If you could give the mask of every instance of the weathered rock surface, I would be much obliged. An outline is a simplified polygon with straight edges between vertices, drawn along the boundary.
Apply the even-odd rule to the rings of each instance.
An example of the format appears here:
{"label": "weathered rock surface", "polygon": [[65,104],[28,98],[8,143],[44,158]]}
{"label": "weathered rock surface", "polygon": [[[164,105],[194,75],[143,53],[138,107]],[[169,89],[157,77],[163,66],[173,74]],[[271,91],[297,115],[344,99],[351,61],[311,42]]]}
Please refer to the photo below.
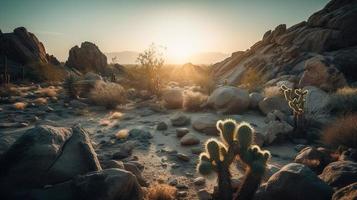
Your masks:
{"label": "weathered rock surface", "polygon": [[104,72],[104,71],[107,66],[107,60],[106,56],[102,53],[96,45],[90,42],[83,42],[80,47],[76,46],[72,47],[69,52],[69,56],[67,61],[66,64],[68,67],[72,67],[82,72],[90,72],[90,71],[99,73],[100,72]]}
{"label": "weathered rock surface", "polygon": [[322,148],[307,147],[303,149],[302,149],[295,158],[294,162],[303,164],[305,165],[314,171],[318,173],[320,173],[329,163],[333,161],[333,160],[329,153],[326,149]]}
{"label": "weathered rock surface", "polygon": [[282,168],[278,172],[271,176],[267,182],[261,186],[261,187],[257,192],[254,199],[257,200],[271,200],[278,199],[301,200],[327,200],[331,199],[333,192],[332,188],[321,180],[320,180],[316,174],[307,167],[301,164],[294,163],[290,163]]}
{"label": "weathered rock surface", "polygon": [[357,182],[355,183],[354,183],[342,188],[334,193],[332,200],[352,200],[357,199]]}
{"label": "weathered rock surface", "polygon": [[171,88],[173,89],[168,89],[163,92],[162,98],[164,102],[165,107],[171,109],[182,108],[183,102],[183,90],[179,88]]}
{"label": "weathered rock surface", "polygon": [[357,182],[357,163],[350,161],[336,161],[338,162],[333,162],[326,166],[322,173],[320,174],[320,178],[333,188],[335,188],[339,189],[353,183]]}
{"label": "weathered rock surface", "polygon": [[5,154],[1,158],[0,163],[0,171],[1,175],[0,182],[2,188],[9,188],[9,192],[14,189],[29,188],[36,188],[69,180],[75,176],[81,174],[85,174],[91,171],[102,170],[99,162],[92,146],[87,132],[78,125],[72,128],[64,128],[48,126],[43,125],[29,130],[15,142]]}
{"label": "weathered rock surface", "polygon": [[[263,84],[268,81],[287,75],[295,75],[300,79],[304,73],[305,76],[301,82],[305,84],[322,86],[327,83],[327,88],[334,89],[343,85],[345,77],[349,81],[357,80],[356,58],[357,42],[355,35],[357,35],[357,29],[355,25],[357,22],[357,2],[352,0],[332,0],[322,9],[314,14],[307,20],[287,28],[284,24],[278,25],[274,30],[270,30],[265,33],[262,39],[253,45],[250,49],[233,53],[231,57],[213,65],[213,75],[218,79],[218,83],[223,84],[226,79],[229,85],[238,85],[242,83],[242,77],[247,75],[250,71],[261,72],[260,80]],[[311,61],[307,62],[310,58],[317,56],[325,60],[327,65],[322,66],[320,74],[314,73],[309,74]],[[318,67],[314,66],[314,71],[319,72]],[[317,79],[320,75],[321,79]]]}
{"label": "weathered rock surface", "polygon": [[250,102],[249,94],[246,90],[231,86],[222,86],[224,87],[220,87],[213,91],[213,93],[209,96],[208,101],[208,105],[212,107],[216,110],[222,113],[227,114],[239,114],[243,112],[248,109]]}

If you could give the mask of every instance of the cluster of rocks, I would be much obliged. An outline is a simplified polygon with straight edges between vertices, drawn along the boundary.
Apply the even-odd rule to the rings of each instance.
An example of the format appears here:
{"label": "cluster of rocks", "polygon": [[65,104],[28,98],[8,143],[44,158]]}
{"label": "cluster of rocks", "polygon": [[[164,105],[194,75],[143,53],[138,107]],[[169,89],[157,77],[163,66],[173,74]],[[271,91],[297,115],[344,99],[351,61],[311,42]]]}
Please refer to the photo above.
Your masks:
{"label": "cluster of rocks", "polygon": [[38,199],[129,199],[135,200],[141,199],[143,194],[140,185],[148,185],[141,176],[142,166],[134,162],[123,163],[112,161],[105,163],[101,165],[93,148],[87,132],[78,125],[71,128],[66,128],[47,126],[39,126],[29,130],[20,137],[0,159],[1,167],[1,172],[0,184],[2,189],[0,196],[5,199],[23,198]]}
{"label": "cluster of rocks", "polygon": [[310,85],[322,88],[325,90],[332,90],[344,86],[348,82],[356,81],[357,73],[355,66],[357,63],[356,52],[357,41],[355,37],[357,30],[353,24],[357,24],[356,17],[357,2],[346,0],[332,0],[321,10],[310,16],[308,20],[297,24],[287,28],[285,24],[278,25],[273,31],[269,31],[265,33],[262,40],[253,45],[250,49],[233,53],[231,57],[214,65],[213,69],[213,73],[220,83],[226,82],[232,85],[239,85],[244,76],[248,76],[250,72],[262,72],[263,75],[259,78],[263,84],[281,80],[288,80],[301,87]]}

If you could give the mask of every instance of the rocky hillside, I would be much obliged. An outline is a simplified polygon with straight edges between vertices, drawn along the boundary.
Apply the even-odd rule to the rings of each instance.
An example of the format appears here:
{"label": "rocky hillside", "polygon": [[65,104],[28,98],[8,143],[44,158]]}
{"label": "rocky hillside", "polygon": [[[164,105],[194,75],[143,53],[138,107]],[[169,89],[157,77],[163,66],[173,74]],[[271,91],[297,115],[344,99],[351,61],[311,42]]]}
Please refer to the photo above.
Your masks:
{"label": "rocky hillside", "polygon": [[272,31],[270,30],[265,33],[262,39],[253,45],[250,49],[233,53],[232,56],[221,62],[217,63],[213,66],[213,73],[219,83],[226,82],[233,85],[248,84],[257,84],[249,82],[246,77],[257,76],[259,77],[250,79],[254,81],[259,80],[258,86],[270,85],[283,80],[287,80],[301,86],[312,85],[317,86],[326,90],[332,90],[357,80],[357,25],[357,0],[332,0],[321,10],[315,13],[311,16],[307,20],[288,28],[283,24],[279,25]]}

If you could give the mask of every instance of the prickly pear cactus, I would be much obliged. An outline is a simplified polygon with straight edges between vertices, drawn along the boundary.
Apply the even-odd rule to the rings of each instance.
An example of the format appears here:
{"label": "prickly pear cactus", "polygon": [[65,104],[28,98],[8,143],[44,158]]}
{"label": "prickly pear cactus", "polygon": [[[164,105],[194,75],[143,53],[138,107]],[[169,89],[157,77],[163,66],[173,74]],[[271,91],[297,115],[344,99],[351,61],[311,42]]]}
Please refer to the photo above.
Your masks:
{"label": "prickly pear cactus", "polygon": [[271,154],[267,151],[262,151],[259,146],[253,145],[254,129],[249,124],[244,122],[237,124],[235,120],[227,119],[223,121],[221,120],[217,122],[217,128],[219,131],[222,142],[212,138],[207,141],[205,145],[205,151],[200,156],[197,168],[198,172],[207,177],[214,175],[218,175],[218,187],[219,199],[226,200],[233,200],[233,194],[238,191],[233,191],[231,185],[231,174],[229,168],[233,161],[238,157],[247,167],[244,181],[236,197],[241,200],[248,200],[252,198],[264,174],[267,161]]}

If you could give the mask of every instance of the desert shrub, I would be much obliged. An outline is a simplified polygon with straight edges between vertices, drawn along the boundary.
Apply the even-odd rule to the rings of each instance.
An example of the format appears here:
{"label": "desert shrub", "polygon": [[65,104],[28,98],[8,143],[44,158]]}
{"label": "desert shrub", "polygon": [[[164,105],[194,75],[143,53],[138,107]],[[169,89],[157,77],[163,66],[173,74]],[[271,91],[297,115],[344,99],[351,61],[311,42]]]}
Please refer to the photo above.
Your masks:
{"label": "desert shrub", "polygon": [[105,106],[107,108],[114,108],[117,106],[126,102],[126,94],[124,89],[121,85],[114,83],[111,82],[97,81],[94,87],[90,92],[89,97],[92,102],[97,105]]}
{"label": "desert shrub", "polygon": [[322,141],[327,145],[334,148],[342,147],[353,148],[357,148],[357,115],[347,115],[349,116],[345,116],[338,119],[324,130],[323,132]]}
{"label": "desert shrub", "polygon": [[27,104],[23,102],[17,102],[13,104],[13,107],[17,110],[24,110],[26,108]]}
{"label": "desert shrub", "polygon": [[278,86],[271,86],[264,88],[263,93],[263,95],[266,97],[283,96],[283,94],[281,88]]}
{"label": "desert shrub", "polygon": [[36,81],[40,82],[45,81],[45,82],[50,81],[56,82],[63,81],[66,75],[66,73],[65,69],[61,66],[55,66],[50,64],[42,63],[33,63],[26,67],[25,74],[25,78]]}
{"label": "desert shrub", "polygon": [[41,97],[39,98],[38,98],[34,100],[33,101],[34,104],[37,105],[46,105],[48,103],[46,98]]}
{"label": "desert shrub", "polygon": [[77,98],[79,94],[80,90],[78,84],[78,83],[80,79],[77,75],[71,74],[70,75],[66,77],[62,85],[63,88],[66,95],[70,98]]}
{"label": "desert shrub", "polygon": [[58,90],[56,88],[52,87],[48,87],[46,88],[42,88],[37,91],[38,94],[39,92],[40,96],[45,97],[55,97],[57,96],[57,92]]}
{"label": "desert shrub", "polygon": [[344,88],[339,89],[333,94],[332,94],[327,107],[330,111],[331,113],[338,114],[344,114],[353,113],[357,112],[357,88],[354,88],[346,87]]}
{"label": "desert shrub", "polygon": [[147,189],[146,196],[145,200],[174,200],[175,198],[176,192],[176,188],[172,186],[165,184],[153,184]]}
{"label": "desert shrub", "polygon": [[207,96],[202,94],[203,93],[198,92],[188,91],[186,91],[183,96],[183,108],[188,111],[196,111],[200,110],[203,103],[206,102],[207,98]]}
{"label": "desert shrub", "polygon": [[260,70],[259,70],[252,68],[248,68],[241,77],[240,81],[239,82],[240,87],[247,89],[249,91],[256,91],[264,82],[265,81],[263,77],[264,77],[264,73]]}
{"label": "desert shrub", "polygon": [[144,52],[140,53],[137,59],[137,62],[140,63],[142,72],[144,72],[145,76],[140,80],[147,86],[147,90],[151,91],[154,94],[159,95],[161,87],[162,81],[160,76],[160,72],[162,67],[164,63],[163,55],[159,50],[159,49],[155,44],[151,44],[149,48],[144,51]]}

